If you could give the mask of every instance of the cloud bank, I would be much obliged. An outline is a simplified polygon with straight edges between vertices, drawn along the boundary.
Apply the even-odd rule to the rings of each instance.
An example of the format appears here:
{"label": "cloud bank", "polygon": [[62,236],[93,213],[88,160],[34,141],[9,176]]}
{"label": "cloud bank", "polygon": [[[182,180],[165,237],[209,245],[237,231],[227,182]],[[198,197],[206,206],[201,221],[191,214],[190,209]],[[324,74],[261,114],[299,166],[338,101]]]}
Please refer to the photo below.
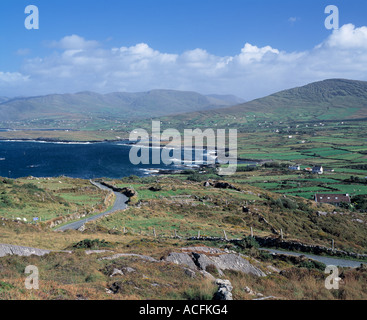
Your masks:
{"label": "cloud bank", "polygon": [[49,45],[56,50],[52,55],[26,59],[20,71],[12,73],[0,71],[0,95],[8,96],[74,92],[89,90],[104,93],[118,91],[127,91],[131,92],[146,91],[158,88],[195,91],[203,93],[234,94],[249,100],[267,95],[277,91],[329,78],[342,78],[367,80],[367,27],[358,28],[351,24],[346,24],[338,30],[334,30],[326,40],[308,51],[296,52],[287,52],[269,46],[261,47],[247,43],[235,56],[216,56],[200,48],[177,54],[164,53],[158,51],[143,42],[130,47],[104,48],[98,41],[85,39],[77,35],[70,35]]}

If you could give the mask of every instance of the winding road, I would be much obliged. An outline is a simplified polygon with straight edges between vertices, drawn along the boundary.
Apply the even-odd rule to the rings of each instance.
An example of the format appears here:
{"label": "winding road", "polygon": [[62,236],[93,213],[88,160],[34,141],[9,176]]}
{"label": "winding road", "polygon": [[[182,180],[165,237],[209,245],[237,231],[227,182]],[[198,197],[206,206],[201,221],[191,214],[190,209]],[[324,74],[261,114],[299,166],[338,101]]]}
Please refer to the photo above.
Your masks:
{"label": "winding road", "polygon": [[111,189],[96,182],[92,181],[90,181],[92,184],[102,190],[106,190],[114,192],[116,198],[113,206],[112,209],[102,213],[74,222],[69,223],[60,227],[56,228],[55,231],[63,231],[71,229],[76,230],[77,230],[86,223],[100,218],[104,216],[108,215],[117,211],[125,210],[127,207],[127,202],[129,198],[126,196],[118,192],[116,192]]}
{"label": "winding road", "polygon": [[361,264],[366,262],[354,260],[345,259],[339,258],[335,258],[329,257],[310,254],[304,253],[299,253],[287,251],[271,249],[264,248],[260,248],[260,250],[262,250],[267,251],[271,253],[288,255],[292,256],[299,256],[303,255],[306,256],[306,257],[325,264],[326,265],[332,265],[336,266],[343,267],[355,268],[360,267]]}

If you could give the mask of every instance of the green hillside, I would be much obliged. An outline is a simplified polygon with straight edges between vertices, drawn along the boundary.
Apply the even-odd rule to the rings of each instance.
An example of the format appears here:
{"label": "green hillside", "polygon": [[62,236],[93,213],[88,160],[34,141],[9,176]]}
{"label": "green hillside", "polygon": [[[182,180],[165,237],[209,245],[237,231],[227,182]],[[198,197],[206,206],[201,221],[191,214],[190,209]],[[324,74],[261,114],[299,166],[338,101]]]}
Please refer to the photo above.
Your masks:
{"label": "green hillside", "polygon": [[127,119],[155,117],[186,112],[191,112],[216,108],[233,105],[238,101],[238,98],[230,96],[205,96],[195,92],[189,92],[169,90],[153,90],[148,92],[134,93],[127,93],[119,92],[107,94],[101,94],[90,92],[82,92],[74,94],[55,94],[43,96],[19,98],[8,100],[0,98],[0,118],[3,121],[17,121],[37,119],[82,119],[89,120],[97,118],[108,119]]}
{"label": "green hillside", "polygon": [[231,107],[201,112],[189,113],[173,117],[172,121],[176,121],[181,124],[188,120],[192,124],[207,126],[228,124],[239,127],[245,123],[264,121],[318,121],[335,120],[358,119],[367,118],[367,82],[339,79],[333,79],[312,83],[305,86],[279,92],[263,98],[258,99]]}

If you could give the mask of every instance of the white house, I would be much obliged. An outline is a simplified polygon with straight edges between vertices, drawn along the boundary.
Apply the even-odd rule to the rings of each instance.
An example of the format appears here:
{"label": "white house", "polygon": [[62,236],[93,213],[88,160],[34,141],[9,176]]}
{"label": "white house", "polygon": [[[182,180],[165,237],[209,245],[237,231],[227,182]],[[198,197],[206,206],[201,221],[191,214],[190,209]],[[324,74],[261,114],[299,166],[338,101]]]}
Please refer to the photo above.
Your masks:
{"label": "white house", "polygon": [[323,174],[324,172],[324,170],[322,166],[314,166],[312,169],[312,173],[317,174]]}

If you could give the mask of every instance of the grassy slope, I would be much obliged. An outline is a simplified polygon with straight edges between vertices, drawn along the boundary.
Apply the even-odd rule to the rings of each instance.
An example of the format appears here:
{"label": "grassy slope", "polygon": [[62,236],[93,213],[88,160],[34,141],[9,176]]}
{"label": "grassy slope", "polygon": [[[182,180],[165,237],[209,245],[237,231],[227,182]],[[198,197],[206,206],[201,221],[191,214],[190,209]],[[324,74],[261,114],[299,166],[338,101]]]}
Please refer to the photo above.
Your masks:
{"label": "grassy slope", "polygon": [[206,126],[216,124],[225,124],[230,123],[238,127],[242,126],[246,123],[256,121],[295,121],[330,120],[339,120],[363,118],[367,118],[367,82],[359,81],[335,79],[314,83],[301,87],[279,92],[263,98],[258,99],[242,104],[224,109],[184,114],[168,118],[167,121],[174,122],[182,122],[187,121],[192,124]]}
{"label": "grassy slope", "polygon": [[106,193],[94,187],[86,180],[63,178],[33,178],[13,180],[0,178],[0,216],[12,219],[21,218],[31,222],[34,217],[37,217],[44,221],[63,216],[79,211],[87,212],[100,209],[103,210]]}
{"label": "grassy slope", "polygon": [[[97,246],[91,249],[111,250],[115,252],[132,253],[150,255],[158,260],[171,252],[180,252],[180,248],[197,245],[198,243],[160,237],[155,239],[151,236],[124,234],[111,234],[102,228],[98,231],[94,230],[93,225],[83,233],[72,231],[64,233],[57,233],[37,227],[7,221],[0,225],[2,240],[6,237],[18,245],[26,242],[30,245],[52,249],[61,249],[74,250],[70,253],[53,253],[44,257],[19,257],[13,256],[0,258],[1,271],[0,278],[0,299],[55,300],[102,299],[115,300],[180,299],[210,300],[217,287],[197,273],[195,278],[191,278],[181,266],[159,262],[145,262],[128,257],[115,259],[111,261],[98,259],[102,257],[114,254],[106,253],[86,255],[83,249],[72,249],[76,243],[85,239],[103,239],[107,241],[107,246]],[[225,275],[221,277],[230,280],[233,286],[233,298],[237,300],[250,300],[257,297],[246,292],[245,288],[249,287],[253,290],[266,296],[273,296],[277,299],[304,299],[308,300],[323,299],[367,299],[367,292],[365,286],[367,275],[366,269],[339,270],[342,280],[339,290],[327,290],[324,285],[326,276],[322,265],[318,266],[301,259],[296,259],[277,257],[262,253],[254,248],[242,250],[235,246],[218,243],[201,243],[199,244],[235,250],[250,256],[249,260],[263,270],[269,272],[268,265],[283,271],[279,274],[273,271],[264,278],[259,278],[237,272],[225,271]],[[40,273],[39,290],[24,290],[24,268],[29,265],[37,266]],[[120,268],[131,267],[136,271],[120,276],[110,277],[110,272],[115,268]],[[121,290],[115,294],[105,291],[116,283],[121,285]],[[214,277],[219,277],[214,270],[210,270]]]}
{"label": "grassy slope", "polygon": [[[103,239],[110,243],[107,247],[93,248],[129,253],[146,254],[158,259],[172,251],[179,252],[179,248],[199,244],[183,240],[173,239],[174,229],[180,236],[194,236],[199,230],[201,235],[222,236],[225,229],[229,238],[250,235],[250,227],[254,228],[255,234],[263,236],[272,235],[271,225],[278,230],[282,228],[287,239],[297,239],[307,243],[329,245],[332,237],[337,248],[365,252],[367,240],[364,227],[354,219],[365,219],[364,215],[355,213],[317,217],[316,210],[331,212],[336,208],[329,206],[317,206],[311,201],[291,196],[287,196],[287,207],[279,206],[280,195],[246,184],[247,173],[240,172],[234,177],[242,191],[204,187],[202,183],[189,180],[187,175],[167,177],[129,178],[108,182],[120,186],[133,187],[138,193],[140,205],[87,224],[86,232],[70,231],[61,233],[52,231],[43,224],[33,225],[5,220],[0,225],[0,242],[56,250],[72,250],[74,244],[85,239]],[[191,279],[179,265],[162,263],[143,263],[132,258],[120,258],[109,261],[100,261],[98,257],[112,255],[107,253],[86,255],[82,248],[69,253],[55,253],[42,257],[8,257],[0,258],[1,273],[0,278],[0,299],[187,299],[211,299],[217,286],[199,275]],[[267,296],[271,295],[281,299],[367,299],[365,284],[367,277],[366,270],[341,270],[343,282],[339,290],[326,290],[324,286],[325,275],[322,269],[314,269],[314,265],[304,261],[272,257],[253,248],[244,250],[232,245],[219,243],[205,243],[242,252],[257,260],[256,264],[265,271],[269,265],[284,271],[280,274],[273,272],[261,280],[246,274],[226,271],[224,278],[232,281],[234,299],[248,300],[255,298],[243,289],[247,286]],[[60,208],[63,200],[80,208],[94,201],[93,194],[88,193],[88,181],[63,178],[62,183],[56,179],[14,180],[1,188],[13,203],[22,196],[28,204],[42,212],[44,203],[39,201],[37,194],[52,194],[47,198],[47,209]],[[40,272],[40,290],[24,290],[24,268],[28,265],[36,265]],[[135,272],[111,278],[108,272],[116,268],[128,267],[134,268]],[[115,295],[105,291],[115,283],[119,283],[123,288]],[[247,205],[251,213],[242,212],[242,205]],[[258,213],[268,220],[268,224],[259,218]],[[157,239],[153,235],[153,227],[156,231]],[[9,210],[4,210],[2,214],[7,214]],[[128,233],[123,233],[124,227]],[[212,270],[214,276],[219,276]]]}

